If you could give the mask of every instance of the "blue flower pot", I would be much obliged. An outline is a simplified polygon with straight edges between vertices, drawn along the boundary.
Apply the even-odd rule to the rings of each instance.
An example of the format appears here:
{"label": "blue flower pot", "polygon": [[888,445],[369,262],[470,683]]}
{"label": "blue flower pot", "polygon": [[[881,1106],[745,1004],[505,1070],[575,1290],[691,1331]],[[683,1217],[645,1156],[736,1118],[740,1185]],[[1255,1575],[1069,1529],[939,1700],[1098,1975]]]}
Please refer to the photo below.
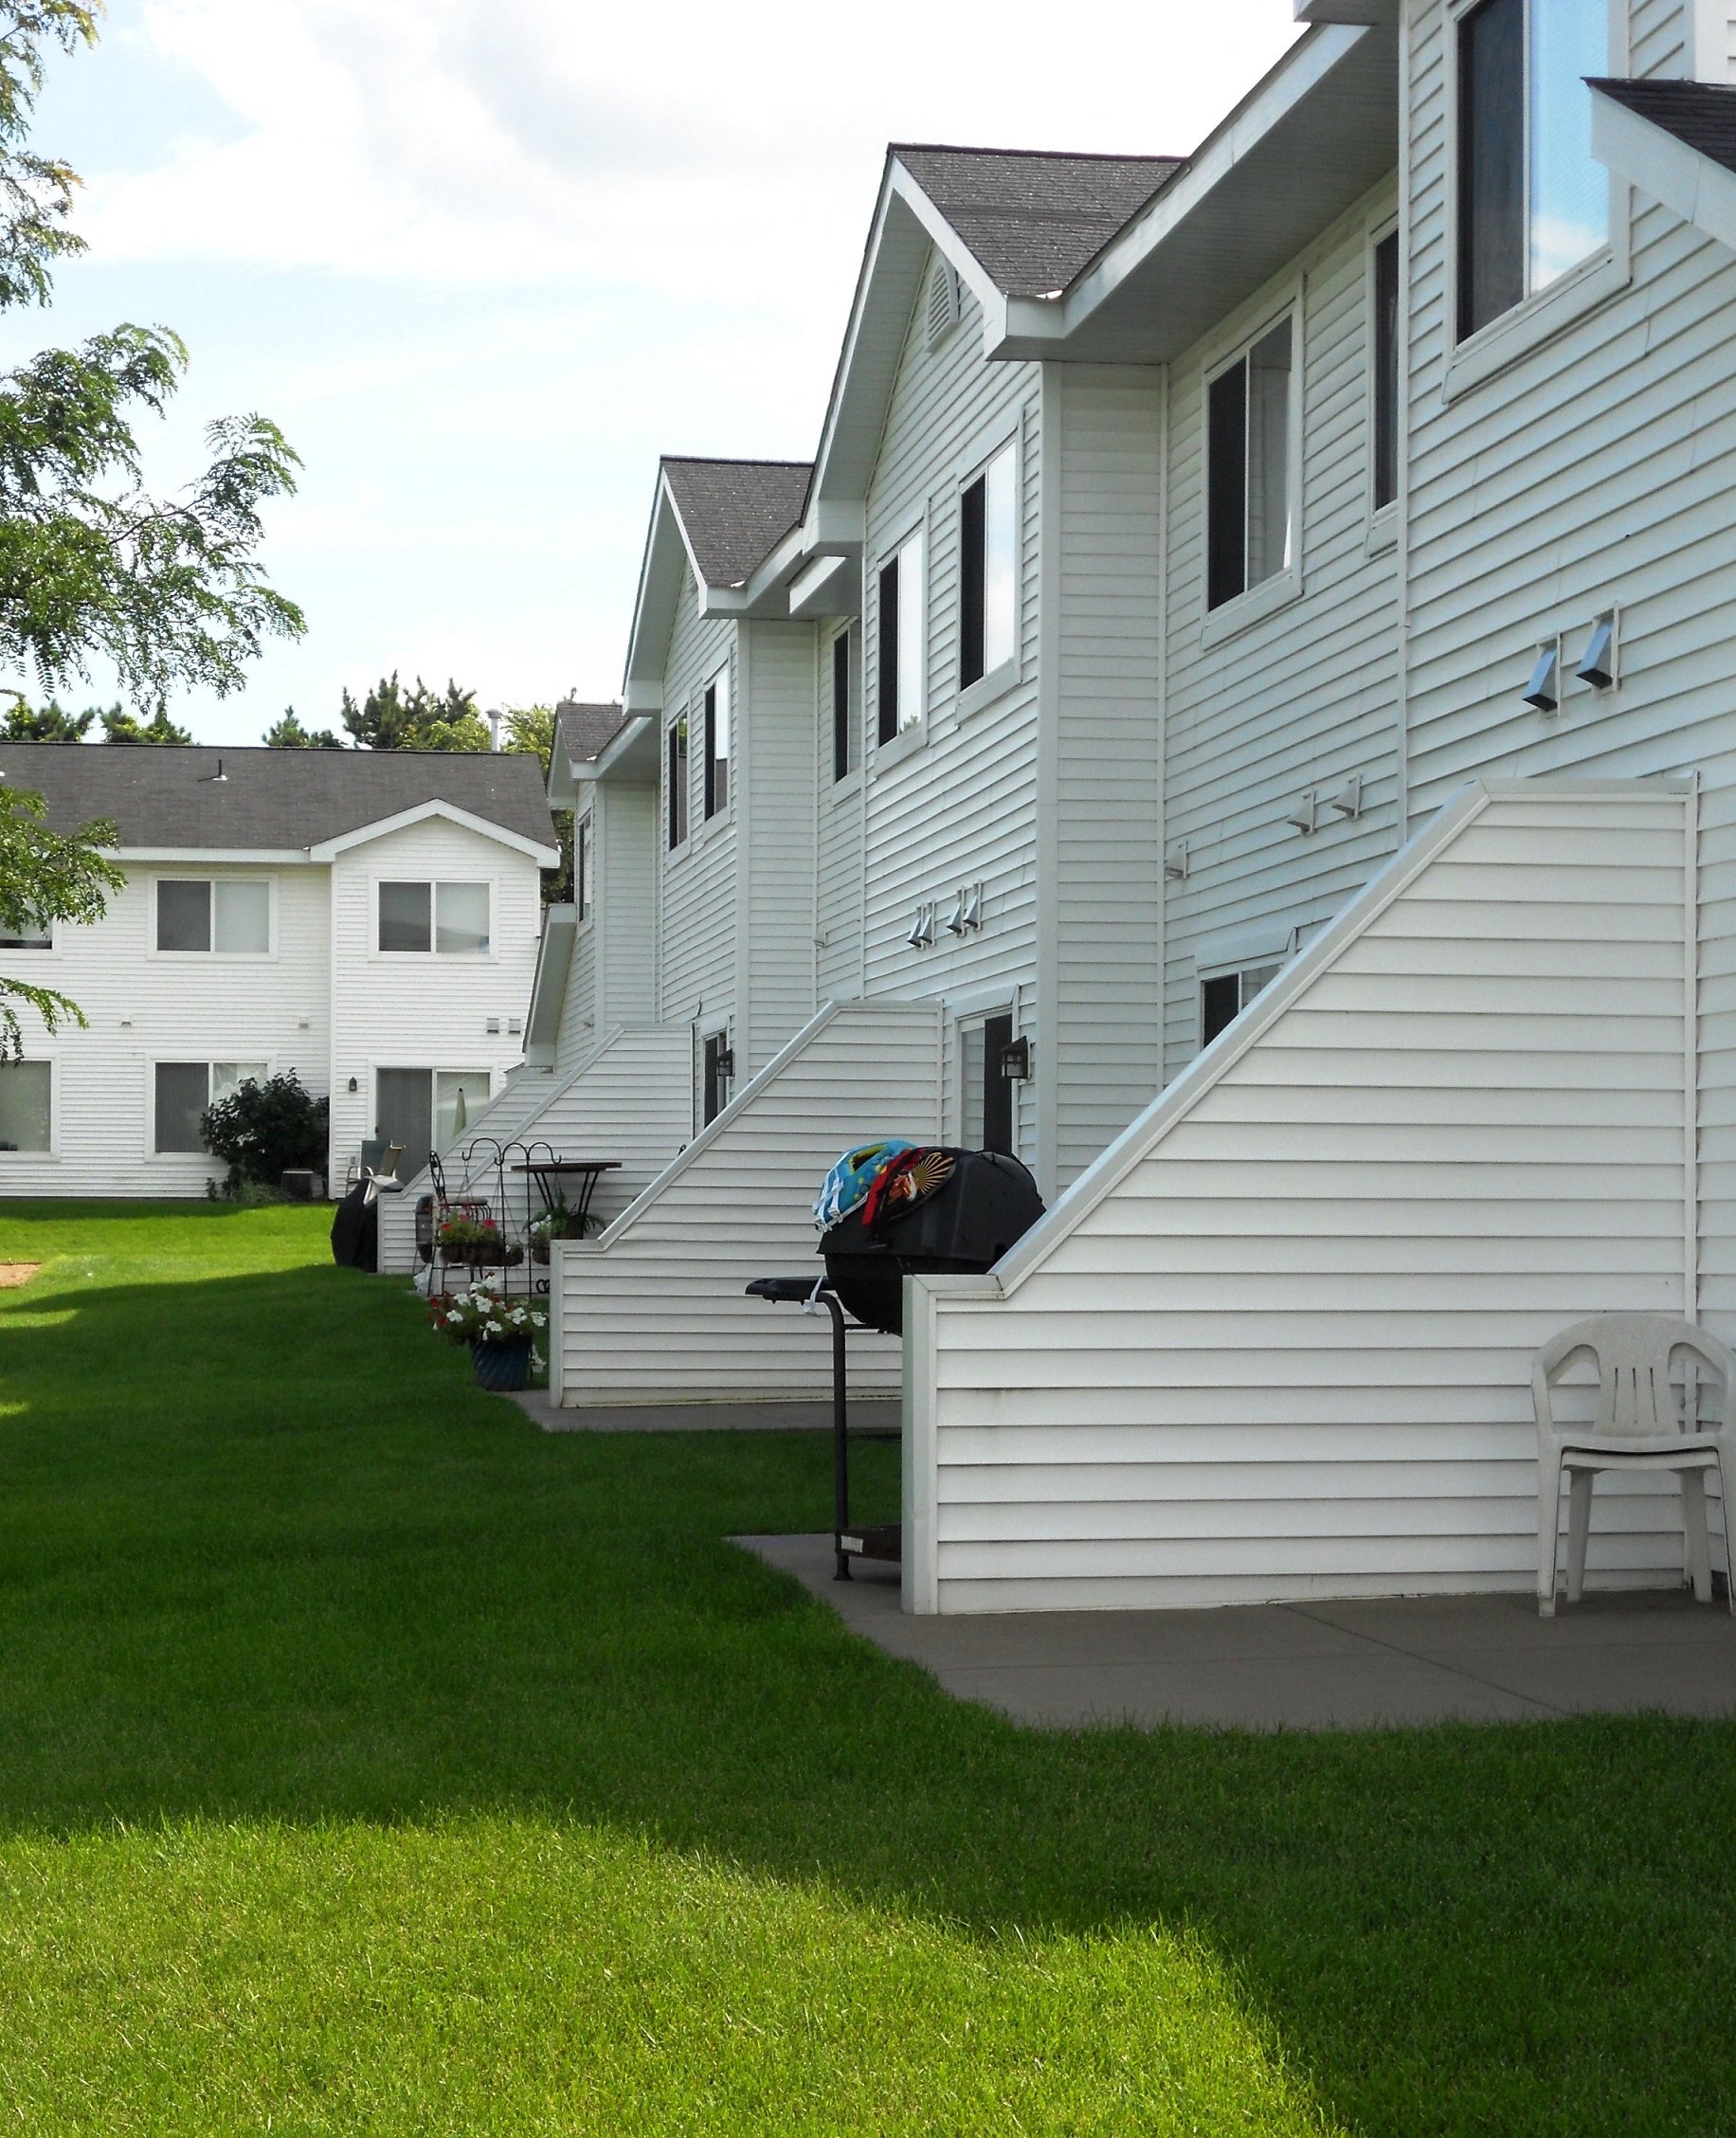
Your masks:
{"label": "blue flower pot", "polygon": [[510,1393],[524,1390],[531,1383],[533,1339],[527,1336],[505,1342],[476,1342],[471,1346],[476,1380],[480,1386],[493,1392]]}

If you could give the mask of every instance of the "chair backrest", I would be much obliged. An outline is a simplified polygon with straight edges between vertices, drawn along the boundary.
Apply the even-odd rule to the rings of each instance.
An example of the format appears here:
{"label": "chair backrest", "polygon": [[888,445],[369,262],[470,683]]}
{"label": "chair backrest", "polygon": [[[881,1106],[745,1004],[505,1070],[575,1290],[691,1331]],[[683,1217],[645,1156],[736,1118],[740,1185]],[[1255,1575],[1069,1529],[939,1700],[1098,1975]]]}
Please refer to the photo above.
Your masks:
{"label": "chair backrest", "polygon": [[1565,1329],[1537,1353],[1532,1376],[1540,1429],[1547,1429],[1552,1420],[1551,1388],[1580,1357],[1589,1356],[1599,1375],[1599,1386],[1592,1433],[1637,1438],[1677,1434],[1689,1425],[1671,1382],[1671,1364],[1678,1353],[1687,1353],[1720,1383],[1726,1397],[1736,1383],[1736,1354],[1703,1328],[1674,1317],[1643,1314],[1609,1314],[1590,1317]]}
{"label": "chair backrest", "polygon": [[388,1148],[387,1140],[383,1138],[363,1139],[360,1149],[360,1168],[363,1174],[377,1170]]}

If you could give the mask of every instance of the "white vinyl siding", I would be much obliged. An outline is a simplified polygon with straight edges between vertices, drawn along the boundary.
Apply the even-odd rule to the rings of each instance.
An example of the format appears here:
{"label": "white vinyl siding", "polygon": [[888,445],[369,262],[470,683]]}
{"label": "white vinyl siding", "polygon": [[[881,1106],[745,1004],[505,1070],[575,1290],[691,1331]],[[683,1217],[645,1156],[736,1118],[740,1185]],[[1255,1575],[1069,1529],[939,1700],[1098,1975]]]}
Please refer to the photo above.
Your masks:
{"label": "white vinyl siding", "polygon": [[[816,769],[816,1002],[854,1000],[863,992],[864,808],[860,625],[854,624],[822,635],[818,646],[817,697],[823,709]],[[834,644],[844,643],[850,678],[849,714],[853,744],[849,772],[841,781],[835,777],[833,715]]]}
{"label": "white vinyl siding", "polygon": [[[1177,1605],[1291,1598],[1528,1587],[1534,1579],[1536,1484],[1528,1364],[1535,1347],[1567,1322],[1604,1308],[1680,1313],[1684,1303],[1687,1122],[1684,1065],[1691,813],[1682,794],[1576,788],[1468,796],[1257,1006],[1254,1030],[1205,1056],[1105,1157],[1007,1264],[1004,1297],[986,1280],[914,1280],[923,1302],[907,1335],[920,1410],[911,1440],[913,1607],[946,1611]],[[1681,1578],[1680,1516],[1673,1495],[1634,1490],[1597,1502],[1591,1559],[1600,1582],[1655,1585]]]}
{"label": "white vinyl siding", "polygon": [[[1164,845],[1187,847],[1187,874],[1164,887],[1166,988],[1166,1069],[1173,1078],[1199,1048],[1199,968],[1235,960],[1218,947],[1262,929],[1282,937],[1336,911],[1397,845],[1398,562],[1392,550],[1370,555],[1365,519],[1370,479],[1369,387],[1373,353],[1367,271],[1368,231],[1391,217],[1392,192],[1384,188],[1328,233],[1301,263],[1302,294],[1295,314],[1301,408],[1300,598],[1213,644],[1204,634],[1204,353],[1172,366],[1167,496],[1168,570]],[[1311,836],[1286,821],[1306,791],[1337,792],[1353,774],[1362,775],[1362,814],[1351,822],[1324,807]],[[1271,316],[1270,293],[1246,307],[1247,332]],[[1233,347],[1239,322],[1229,321],[1218,345]]]}
{"label": "white vinyl siding", "polygon": [[[806,1026],[598,1240],[559,1245],[554,1265],[552,1386],[559,1402],[571,1405],[709,1400],[818,1400],[831,1392],[830,1322],[744,1295],[753,1277],[810,1268],[820,1274],[810,1205],[838,1153],[896,1124],[913,1137],[940,1134],[937,1011],[893,1005],[856,1005],[823,1012]],[[862,1333],[850,1339],[852,1394],[892,1394],[898,1385],[897,1341]]]}
{"label": "white vinyl siding", "polygon": [[[732,662],[738,635],[733,620],[702,620],[691,574],[686,574],[678,602],[663,682],[665,724],[680,714],[688,717],[688,837],[678,846],[660,851],[660,939],[657,1016],[680,1023],[727,1021],[735,1008],[736,858],[740,836],[739,812],[732,811],[708,823],[702,817],[698,782],[703,743],[703,693],[706,682]],[[732,694],[738,722],[743,693],[737,676]],[[668,772],[665,748],[665,820]]]}
{"label": "white vinyl siding", "polygon": [[[815,885],[817,826],[814,806],[819,732],[816,715],[814,625],[755,620],[742,628],[744,683],[736,715],[742,745],[734,771],[737,810],[743,821],[732,1026],[738,1089],[811,1017],[817,1006]],[[703,1023],[710,1032],[724,1028],[725,1021],[707,1010]]]}

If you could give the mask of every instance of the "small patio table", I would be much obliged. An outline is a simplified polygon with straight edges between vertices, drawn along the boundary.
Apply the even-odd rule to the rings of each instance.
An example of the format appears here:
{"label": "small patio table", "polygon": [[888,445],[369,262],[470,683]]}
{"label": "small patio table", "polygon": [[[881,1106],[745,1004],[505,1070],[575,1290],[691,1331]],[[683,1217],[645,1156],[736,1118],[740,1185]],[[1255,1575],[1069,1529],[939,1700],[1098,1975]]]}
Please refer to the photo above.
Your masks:
{"label": "small patio table", "polygon": [[[587,1219],[599,1178],[607,1171],[620,1169],[620,1161],[550,1158],[513,1165],[511,1169],[515,1174],[529,1174],[534,1179],[548,1207],[563,1203],[579,1220]],[[566,1203],[565,1185],[568,1180],[578,1181],[577,1203]]]}

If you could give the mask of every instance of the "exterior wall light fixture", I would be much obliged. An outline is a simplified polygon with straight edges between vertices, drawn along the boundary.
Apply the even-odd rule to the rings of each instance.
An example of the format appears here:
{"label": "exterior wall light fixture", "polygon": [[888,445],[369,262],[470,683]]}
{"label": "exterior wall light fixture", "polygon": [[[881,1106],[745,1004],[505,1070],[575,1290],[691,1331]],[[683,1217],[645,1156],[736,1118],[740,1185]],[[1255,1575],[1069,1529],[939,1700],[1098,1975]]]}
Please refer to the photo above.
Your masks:
{"label": "exterior wall light fixture", "polygon": [[1003,1079],[1010,1081],[1028,1080],[1031,1075],[1031,1050],[1029,1037],[1022,1036],[1002,1046],[998,1058],[1000,1074]]}

